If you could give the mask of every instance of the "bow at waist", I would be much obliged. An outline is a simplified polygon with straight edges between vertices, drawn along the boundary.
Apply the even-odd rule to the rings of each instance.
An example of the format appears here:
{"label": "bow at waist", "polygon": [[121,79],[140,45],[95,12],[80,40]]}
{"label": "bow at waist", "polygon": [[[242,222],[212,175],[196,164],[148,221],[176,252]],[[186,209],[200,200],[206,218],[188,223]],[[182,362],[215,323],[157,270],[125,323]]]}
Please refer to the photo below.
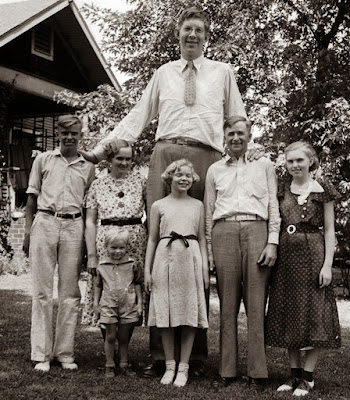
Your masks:
{"label": "bow at waist", "polygon": [[171,231],[169,236],[165,236],[161,238],[160,239],[160,240],[165,239],[170,239],[168,243],[167,242],[167,247],[174,241],[179,239],[183,241],[185,246],[185,247],[189,247],[188,239],[189,240],[197,240],[198,242],[198,239],[196,235],[182,235],[176,232],[172,231]]}

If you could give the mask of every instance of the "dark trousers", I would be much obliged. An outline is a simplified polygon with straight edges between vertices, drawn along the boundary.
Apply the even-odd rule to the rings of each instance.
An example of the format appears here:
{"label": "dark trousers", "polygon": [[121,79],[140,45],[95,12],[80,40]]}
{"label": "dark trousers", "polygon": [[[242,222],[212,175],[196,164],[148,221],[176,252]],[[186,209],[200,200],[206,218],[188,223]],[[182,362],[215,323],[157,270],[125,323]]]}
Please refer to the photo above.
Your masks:
{"label": "dark trousers", "polygon": [[[176,160],[185,158],[192,162],[196,173],[200,176],[200,181],[195,183],[189,192],[189,195],[202,201],[204,197],[205,181],[207,171],[210,165],[222,158],[221,153],[209,147],[186,146],[159,141],[156,144],[151,158],[148,177],[147,188],[147,208],[148,216],[153,202],[162,198],[170,193],[170,187],[167,187],[161,180],[161,175],[169,164]],[[207,331],[203,329],[198,328],[192,351],[191,360],[196,360],[203,361],[207,359],[208,352],[207,341]],[[153,361],[164,360],[164,355],[160,333],[159,329],[155,327],[150,327],[150,351]],[[180,349],[181,327],[176,330],[176,342],[175,353],[177,360],[180,353]],[[209,291],[206,291],[207,309],[209,312]]]}

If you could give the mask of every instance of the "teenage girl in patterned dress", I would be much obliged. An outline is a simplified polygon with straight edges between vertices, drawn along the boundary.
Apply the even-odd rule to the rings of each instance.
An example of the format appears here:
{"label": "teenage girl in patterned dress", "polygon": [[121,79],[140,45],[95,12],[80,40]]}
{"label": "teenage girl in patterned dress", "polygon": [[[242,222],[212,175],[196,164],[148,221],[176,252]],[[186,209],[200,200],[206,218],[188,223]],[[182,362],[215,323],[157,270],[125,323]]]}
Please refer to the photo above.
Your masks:
{"label": "teenage girl in patterned dress", "polygon": [[[282,224],[278,259],[273,276],[266,325],[266,344],[288,349],[291,371],[291,377],[287,382],[279,387],[277,391],[293,391],[293,396],[305,396],[314,386],[313,374],[321,349],[340,347],[340,329],[334,293],[331,285],[332,275],[332,266],[335,242],[333,201],[339,196],[332,184],[326,181],[318,182],[311,177],[310,171],[319,165],[314,148],[306,142],[298,141],[288,146],[285,151],[286,161],[286,168],[292,179],[280,186],[279,195]],[[302,351],[305,351],[305,361],[302,367]]]}

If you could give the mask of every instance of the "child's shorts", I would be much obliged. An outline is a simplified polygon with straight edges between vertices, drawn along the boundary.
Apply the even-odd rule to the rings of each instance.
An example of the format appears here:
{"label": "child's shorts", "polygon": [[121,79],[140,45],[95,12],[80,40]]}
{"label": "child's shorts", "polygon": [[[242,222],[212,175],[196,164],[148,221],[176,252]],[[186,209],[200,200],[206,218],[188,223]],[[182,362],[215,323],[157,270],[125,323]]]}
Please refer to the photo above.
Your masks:
{"label": "child's shorts", "polygon": [[126,324],[139,322],[139,315],[137,311],[136,306],[128,309],[122,309],[122,310],[118,307],[114,307],[106,305],[101,305],[99,324],[111,324],[115,323]]}

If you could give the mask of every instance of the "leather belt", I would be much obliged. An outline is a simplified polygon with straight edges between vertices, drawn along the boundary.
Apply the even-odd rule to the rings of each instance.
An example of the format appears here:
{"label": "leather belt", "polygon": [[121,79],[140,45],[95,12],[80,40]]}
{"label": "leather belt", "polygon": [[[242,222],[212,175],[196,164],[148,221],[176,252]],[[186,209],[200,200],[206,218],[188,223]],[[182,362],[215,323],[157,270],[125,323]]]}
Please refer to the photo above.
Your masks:
{"label": "leather belt", "polygon": [[81,217],[81,212],[75,214],[61,213],[55,212],[51,210],[46,210],[38,209],[39,212],[42,212],[59,218],[68,219],[73,219]]}
{"label": "leather belt", "polygon": [[101,221],[101,225],[114,225],[118,226],[133,225],[142,224],[142,222],[141,218],[134,218],[132,219],[120,220],[102,219]]}
{"label": "leather belt", "polygon": [[176,138],[172,139],[161,139],[158,141],[163,142],[170,143],[180,145],[189,146],[200,147],[208,149],[208,148],[211,149],[213,148],[211,146],[198,141],[189,140],[184,138]]}
{"label": "leather belt", "polygon": [[256,214],[237,214],[232,216],[224,218],[223,219],[223,220],[228,221],[242,221],[255,220],[264,221],[264,219]]}
{"label": "leather belt", "polygon": [[291,224],[287,226],[283,225],[282,227],[282,231],[286,231],[287,233],[291,235],[295,233],[316,233],[320,232],[320,228],[316,226],[312,226],[304,224],[294,224],[296,225]]}

